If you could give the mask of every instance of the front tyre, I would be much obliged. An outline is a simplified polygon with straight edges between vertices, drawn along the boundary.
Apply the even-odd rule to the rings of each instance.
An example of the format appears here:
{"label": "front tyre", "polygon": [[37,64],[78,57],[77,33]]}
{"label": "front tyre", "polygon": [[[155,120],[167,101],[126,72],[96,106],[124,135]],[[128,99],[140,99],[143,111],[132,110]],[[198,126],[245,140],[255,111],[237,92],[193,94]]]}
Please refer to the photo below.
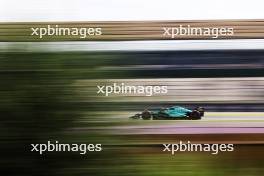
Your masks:
{"label": "front tyre", "polygon": [[142,119],[145,120],[150,120],[152,116],[150,111],[146,110],[144,110],[141,115]]}

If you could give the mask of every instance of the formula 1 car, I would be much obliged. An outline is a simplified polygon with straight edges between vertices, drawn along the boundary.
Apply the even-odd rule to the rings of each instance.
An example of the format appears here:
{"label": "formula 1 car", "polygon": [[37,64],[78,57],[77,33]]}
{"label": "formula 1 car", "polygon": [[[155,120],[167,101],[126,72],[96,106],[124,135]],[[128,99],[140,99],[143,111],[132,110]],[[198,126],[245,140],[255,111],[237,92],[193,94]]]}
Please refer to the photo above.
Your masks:
{"label": "formula 1 car", "polygon": [[204,116],[204,108],[202,107],[198,107],[193,110],[188,109],[183,107],[177,106],[172,106],[174,107],[166,108],[162,108],[158,110],[154,110],[150,111],[150,110],[146,109],[141,113],[135,114],[135,115],[130,117],[131,119],[135,119],[152,120],[150,119],[157,120],[197,120],[202,119],[200,118]]}

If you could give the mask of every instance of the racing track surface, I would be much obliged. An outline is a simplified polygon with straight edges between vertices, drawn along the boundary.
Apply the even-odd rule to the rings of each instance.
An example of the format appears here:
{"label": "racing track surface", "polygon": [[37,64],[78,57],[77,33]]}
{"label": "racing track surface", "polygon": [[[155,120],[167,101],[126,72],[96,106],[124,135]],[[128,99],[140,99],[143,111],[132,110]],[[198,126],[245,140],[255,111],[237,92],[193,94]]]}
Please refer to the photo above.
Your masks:
{"label": "racing track surface", "polygon": [[123,145],[160,145],[164,143],[174,143],[180,140],[201,143],[221,143],[244,144],[264,144],[264,112],[207,112],[205,116],[200,120],[136,120],[128,119],[129,116],[138,112],[114,111],[101,122],[111,122],[116,125],[91,128],[82,128],[81,130],[91,131],[97,133],[117,136],[121,141]]}
{"label": "racing track surface", "polygon": [[[250,133],[255,134],[264,134],[264,112],[207,112],[204,117],[200,120],[128,120],[125,126],[121,126],[113,127],[110,132],[117,134],[246,134]],[[129,115],[134,113],[119,112],[119,116],[113,116],[110,118],[118,120],[123,120],[130,116]]]}

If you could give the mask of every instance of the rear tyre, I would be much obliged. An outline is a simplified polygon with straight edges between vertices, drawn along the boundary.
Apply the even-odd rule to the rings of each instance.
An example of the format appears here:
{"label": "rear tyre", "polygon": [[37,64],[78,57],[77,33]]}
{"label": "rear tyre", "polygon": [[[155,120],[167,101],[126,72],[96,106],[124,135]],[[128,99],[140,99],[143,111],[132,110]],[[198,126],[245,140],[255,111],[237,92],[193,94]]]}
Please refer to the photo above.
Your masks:
{"label": "rear tyre", "polygon": [[205,109],[202,107],[198,107],[194,109],[198,111],[199,111],[201,117],[205,116],[204,115],[204,113]]}
{"label": "rear tyre", "polygon": [[195,110],[190,113],[190,117],[188,117],[192,120],[197,120],[201,119],[201,115],[199,111]]}

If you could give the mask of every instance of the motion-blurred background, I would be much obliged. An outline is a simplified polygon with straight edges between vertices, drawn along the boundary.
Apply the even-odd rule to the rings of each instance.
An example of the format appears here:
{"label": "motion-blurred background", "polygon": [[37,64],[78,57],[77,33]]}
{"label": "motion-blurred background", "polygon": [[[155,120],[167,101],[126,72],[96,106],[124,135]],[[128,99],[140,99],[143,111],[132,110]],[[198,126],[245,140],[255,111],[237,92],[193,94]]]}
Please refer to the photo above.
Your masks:
{"label": "motion-blurred background", "polygon": [[[263,104],[264,92],[264,41],[264,24],[263,1],[255,0],[234,1],[230,0],[213,1],[209,0],[187,1],[155,0],[76,0],[72,1],[58,0],[37,1],[33,0],[0,0],[0,7],[0,175],[37,176],[82,176],[86,175],[105,176],[183,176],[221,176],[226,175],[259,176],[264,174],[264,108]],[[206,108],[205,118],[198,121],[130,121],[128,117],[147,108],[169,107],[173,105],[179,105],[191,109],[201,105]],[[111,84],[115,82],[123,82],[130,85],[168,85],[168,94],[149,97],[138,95],[128,95],[103,97],[97,94],[96,85]],[[229,37],[220,37],[216,40],[200,36],[180,36],[183,41],[168,41],[162,35],[164,27],[175,27],[181,24],[196,27],[234,27],[234,35]],[[207,152],[187,152],[177,153],[173,156],[163,151],[162,143],[178,143],[180,140],[195,143],[235,143],[235,152],[221,152],[215,156]],[[47,143],[48,140],[63,143],[102,143],[104,151],[82,155],[72,152],[48,152],[42,155],[31,151],[31,143]],[[31,27],[45,27],[49,24],[64,27],[102,27],[104,35],[82,39],[78,36],[48,36],[42,39],[31,35]],[[86,42],[78,40],[91,40],[99,42]],[[150,40],[142,43],[137,40]],[[206,41],[201,39],[211,39]]]}
{"label": "motion-blurred background", "polygon": [[[156,51],[108,51],[64,51],[34,50],[34,45],[26,45],[22,44],[11,45],[6,43],[1,45],[0,58],[0,93],[1,139],[0,143],[1,159],[1,169],[11,175],[155,175],[257,175],[262,175],[264,166],[263,160],[264,114],[263,102],[264,96],[264,50],[190,50],[168,51],[164,50]],[[130,121],[128,117],[147,108],[167,107],[173,105],[180,105],[191,109],[197,106],[203,106],[206,110],[205,117],[200,121]],[[97,94],[97,85],[108,84],[122,82],[132,85],[168,85],[168,94],[149,97],[138,95],[122,95],[105,97]],[[41,155],[30,151],[30,143],[45,143],[49,140],[64,143],[103,143],[103,151],[99,153],[89,153],[83,156],[76,153],[64,152],[52,152]],[[215,155],[205,152],[190,152],[178,153],[174,156],[163,152],[162,143],[176,143],[180,140],[195,143],[235,143],[235,151]],[[68,48],[69,44],[60,43],[60,47]]]}

